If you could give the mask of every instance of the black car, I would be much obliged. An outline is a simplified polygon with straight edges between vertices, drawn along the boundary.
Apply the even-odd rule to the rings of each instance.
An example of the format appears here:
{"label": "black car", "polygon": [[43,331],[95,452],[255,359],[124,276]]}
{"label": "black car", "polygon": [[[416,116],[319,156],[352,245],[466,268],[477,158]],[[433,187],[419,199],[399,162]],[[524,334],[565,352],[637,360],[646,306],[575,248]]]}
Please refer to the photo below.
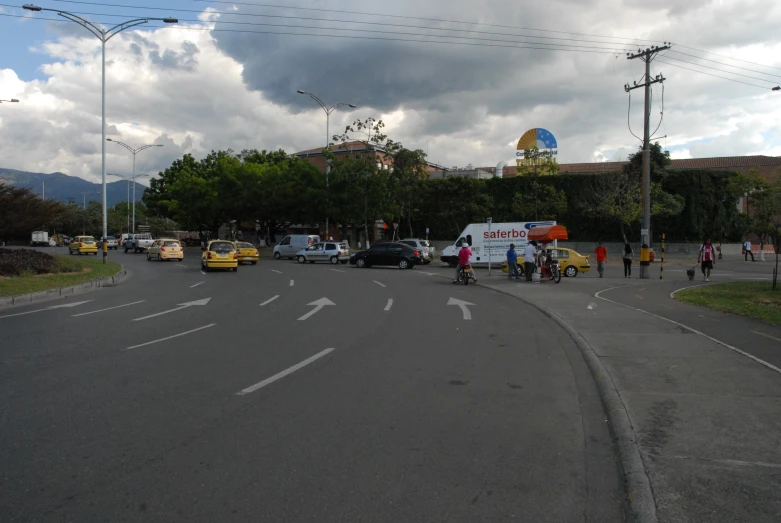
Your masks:
{"label": "black car", "polygon": [[374,246],[367,250],[361,251],[356,253],[350,257],[350,264],[354,265],[359,268],[370,267],[374,265],[391,266],[397,266],[402,269],[406,269],[414,267],[415,265],[423,263],[423,253],[419,250],[404,244],[398,243],[382,243]]}

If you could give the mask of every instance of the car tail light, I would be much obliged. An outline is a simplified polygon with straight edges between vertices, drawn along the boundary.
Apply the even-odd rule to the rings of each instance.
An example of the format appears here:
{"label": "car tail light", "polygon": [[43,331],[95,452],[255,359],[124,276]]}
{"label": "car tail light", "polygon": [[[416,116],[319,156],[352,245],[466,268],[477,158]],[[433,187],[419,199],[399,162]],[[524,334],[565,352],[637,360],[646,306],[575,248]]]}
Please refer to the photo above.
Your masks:
{"label": "car tail light", "polygon": [[235,259],[239,258],[238,257],[238,252],[234,252],[233,257]]}
{"label": "car tail light", "polygon": [[79,243],[79,247],[85,247],[85,244],[81,242]]}
{"label": "car tail light", "polygon": [[161,252],[165,252],[165,247],[161,247]]}
{"label": "car tail light", "polygon": [[207,255],[207,259],[212,259],[212,252],[208,252]]}
{"label": "car tail light", "polygon": [[341,256],[342,254],[341,250],[340,252],[339,250],[337,253],[337,256]]}
{"label": "car tail light", "polygon": [[415,252],[414,250],[414,255],[416,256],[420,256],[421,254],[422,253],[418,250],[416,250]]}

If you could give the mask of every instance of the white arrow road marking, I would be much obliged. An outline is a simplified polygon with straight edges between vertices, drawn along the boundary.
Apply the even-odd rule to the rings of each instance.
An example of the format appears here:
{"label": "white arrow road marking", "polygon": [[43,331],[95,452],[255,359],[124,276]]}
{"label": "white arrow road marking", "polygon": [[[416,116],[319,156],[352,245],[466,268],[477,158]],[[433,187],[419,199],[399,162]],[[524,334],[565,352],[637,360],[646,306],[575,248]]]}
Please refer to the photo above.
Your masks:
{"label": "white arrow road marking", "polygon": [[197,300],[180,304],[180,306],[173,309],[168,310],[150,315],[134,319],[133,321],[140,321],[159,316],[180,310],[193,306],[202,306],[208,304],[211,298],[204,298],[206,299]]}
{"label": "white arrow road marking", "polygon": [[335,350],[334,348],[329,348],[287,369],[264,380],[258,383],[244,389],[235,394],[241,396],[244,395],[249,394],[274,382],[294,372],[311,363]]}
{"label": "white arrow road marking", "polygon": [[184,332],[166,337],[137,345],[131,346],[121,350],[130,350],[141,347],[157,343],[189,334],[195,332],[215,326],[217,324],[210,324],[205,326],[204,326]]}
{"label": "white arrow road marking", "polygon": [[298,317],[298,321],[302,321],[307,319],[319,311],[326,306],[334,306],[337,304],[324,297],[308,304],[310,306],[315,306],[315,308],[311,311],[299,318]]}
{"label": "white arrow road marking", "polygon": [[385,311],[389,311],[391,308],[393,304],[393,299],[388,299],[388,301],[386,306],[384,309]]}
{"label": "white arrow road marking", "polygon": [[272,268],[271,272],[276,272],[274,273],[282,274],[282,272],[277,270],[273,270]]}
{"label": "white arrow road marking", "polygon": [[290,282],[289,286],[291,287],[294,286],[294,280],[291,279]]}
{"label": "white arrow road marking", "polygon": [[47,307],[43,309],[34,310],[21,313],[17,313],[3,316],[0,316],[0,318],[5,318],[18,316],[42,312],[54,309],[74,307],[86,303],[93,301],[94,300],[87,300],[85,301],[75,302],[59,305]]}
{"label": "white arrow road marking", "polygon": [[280,295],[276,295],[271,298],[260,304],[260,306],[264,306],[272,302],[278,298],[279,296]]}
{"label": "white arrow road marking", "polygon": [[384,288],[387,286],[381,283],[382,282],[374,281],[373,279],[373,282]]}
{"label": "white arrow road marking", "polygon": [[200,282],[199,282],[189,287],[192,288],[196,287],[206,282],[202,281]]}
{"label": "white arrow road marking", "polygon": [[453,305],[459,306],[463,313],[463,320],[471,320],[471,313],[467,306],[475,306],[475,304],[450,297],[447,303],[448,306]]}
{"label": "white arrow road marking", "polygon": [[113,307],[88,312],[74,315],[71,317],[77,317],[106,311],[129,306],[144,302],[146,300],[141,300],[139,301],[138,301]]}

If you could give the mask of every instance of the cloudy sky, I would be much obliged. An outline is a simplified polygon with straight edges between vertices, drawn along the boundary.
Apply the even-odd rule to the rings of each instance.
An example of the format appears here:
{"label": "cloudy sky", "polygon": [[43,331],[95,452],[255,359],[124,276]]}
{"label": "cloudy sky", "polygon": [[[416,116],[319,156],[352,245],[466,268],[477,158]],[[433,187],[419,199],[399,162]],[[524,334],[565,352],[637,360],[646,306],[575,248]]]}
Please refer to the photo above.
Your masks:
{"label": "cloudy sky", "polygon": [[[623,84],[642,80],[644,63],[626,58],[626,51],[670,41],[674,45],[652,64],[652,75],[664,74],[667,82],[653,86],[652,128],[657,127],[663,100],[665,114],[657,133],[662,144],[678,158],[758,154],[781,156],[781,91],[770,90],[781,81],[781,4],[776,0],[678,0],[654,2],[635,0],[520,1],[410,0],[369,4],[355,0],[294,0],[287,8],[260,5],[261,0],[238,2],[193,0],[79,1],[40,0],[41,7],[67,10],[108,27],[138,17],[178,17],[175,27],[153,22],[118,34],[107,43],[107,136],[133,145],[164,144],[138,154],[138,173],[155,173],[188,151],[199,158],[212,149],[283,149],[290,152],[321,146],[325,140],[325,113],[310,97],[295,93],[299,89],[315,93],[330,105],[341,101],[357,105],[357,109],[341,108],[331,115],[331,134],[341,131],[348,122],[373,116],[385,120],[389,136],[408,147],[428,150],[429,160],[448,166],[490,166],[513,159],[517,140],[529,128],[547,128],[558,140],[560,163],[621,160],[640,144],[627,127],[628,97]],[[56,12],[31,13],[0,1],[0,99],[17,98],[22,102],[0,104],[0,167],[40,172],[60,171],[93,180],[100,176],[100,41],[73,22],[58,22]],[[107,144],[107,171],[127,174],[132,168],[131,155],[115,144]],[[632,91],[630,121],[633,133],[642,134],[642,89]]]}

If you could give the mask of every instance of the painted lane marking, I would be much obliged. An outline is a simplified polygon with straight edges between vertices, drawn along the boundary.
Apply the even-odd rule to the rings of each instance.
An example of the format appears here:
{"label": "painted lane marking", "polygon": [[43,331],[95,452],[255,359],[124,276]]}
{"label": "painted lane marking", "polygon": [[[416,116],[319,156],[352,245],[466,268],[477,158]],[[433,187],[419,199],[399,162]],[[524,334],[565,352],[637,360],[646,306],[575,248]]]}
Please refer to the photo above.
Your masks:
{"label": "painted lane marking", "polygon": [[202,281],[200,282],[199,282],[189,287],[192,288],[196,287],[206,282]]}
{"label": "painted lane marking", "polygon": [[88,312],[74,315],[71,317],[77,317],[106,311],[125,307],[133,305],[144,302],[146,300],[142,300],[130,303],[98,310]]}
{"label": "painted lane marking", "polygon": [[53,309],[74,307],[86,303],[93,301],[94,300],[87,300],[85,301],[75,302],[66,304],[58,305],[36,310],[2,316],[0,318],[6,318],[19,316],[52,310]]}
{"label": "painted lane marking", "polygon": [[386,285],[382,284],[381,282],[375,281],[373,279],[373,282],[384,288],[386,288]]}
{"label": "painted lane marking", "polygon": [[384,309],[385,311],[389,311],[391,308],[393,304],[393,299],[390,299],[389,297],[387,304]]}
{"label": "painted lane marking", "polygon": [[332,352],[336,349],[333,348],[329,348],[311,357],[304,360],[299,363],[264,380],[242,390],[235,394],[241,396],[252,393],[298,370]]}
{"label": "painted lane marking", "polygon": [[291,287],[295,286],[294,285],[294,280],[291,279],[289,285]]}
{"label": "painted lane marking", "polygon": [[778,338],[758,331],[752,330],[751,332],[774,340],[777,341],[781,342],[781,339]]}
{"label": "painted lane marking", "polygon": [[160,339],[147,342],[141,344],[128,347],[121,350],[130,350],[168,340],[189,334],[212,327],[217,324],[210,324],[205,326],[204,326],[184,332],[166,337]]}
{"label": "painted lane marking", "polygon": [[180,264],[177,264],[174,266],[178,267],[187,268],[188,266]]}
{"label": "painted lane marking", "polygon": [[203,274],[206,275],[206,272],[202,271],[200,271],[202,275]]}
{"label": "painted lane marking", "polygon": [[276,295],[271,298],[260,304],[260,306],[264,306],[272,302],[278,298],[279,296],[280,295]]}
{"label": "painted lane marking", "polygon": [[710,285],[707,283],[703,283],[705,284],[692,285],[674,290],[669,294],[670,298],[674,298],[675,294],[679,292],[687,289],[700,287]]}
{"label": "painted lane marking", "polygon": [[313,310],[299,318],[298,317],[298,321],[303,321],[307,319],[316,313],[320,311],[323,307],[328,306],[334,306],[337,304],[324,297],[308,304],[311,306],[315,306]]}
{"label": "painted lane marking", "polygon": [[345,273],[346,272],[341,270],[335,269],[329,269],[332,271],[341,273]]}
{"label": "painted lane marking", "polygon": [[617,302],[600,296],[600,294],[607,291],[619,287],[613,287],[598,292],[594,294],[595,297],[604,301],[608,302],[658,318],[676,325],[689,331],[702,336],[711,341],[749,358],[774,371],[781,374],[781,368],[775,366],[738,348],[724,342],[686,325],[671,319],[634,307]]}
{"label": "painted lane marking", "polygon": [[462,311],[464,320],[471,320],[471,313],[467,306],[475,306],[475,304],[450,297],[447,303],[448,306],[453,305],[459,306]]}
{"label": "painted lane marking", "polygon": [[271,272],[277,273],[280,274],[284,274],[281,271],[275,270],[272,269]]}
{"label": "painted lane marking", "polygon": [[173,312],[188,308],[192,306],[202,306],[207,305],[211,298],[204,298],[206,299],[197,300],[189,302],[181,303],[179,307],[142,317],[133,319],[133,321],[141,321]]}

